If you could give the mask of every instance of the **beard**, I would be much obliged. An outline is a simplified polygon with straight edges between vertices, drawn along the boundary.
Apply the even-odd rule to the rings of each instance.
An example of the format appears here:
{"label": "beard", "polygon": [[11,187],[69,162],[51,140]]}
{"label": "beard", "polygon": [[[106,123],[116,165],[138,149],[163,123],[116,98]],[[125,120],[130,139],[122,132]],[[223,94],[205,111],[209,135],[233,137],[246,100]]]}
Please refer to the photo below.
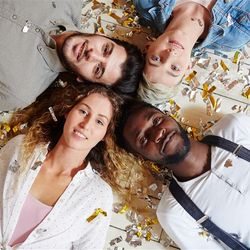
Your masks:
{"label": "beard", "polygon": [[68,51],[70,46],[70,42],[73,38],[77,36],[81,36],[81,34],[82,33],[78,32],[76,33],[75,33],[66,38],[64,42],[63,43],[61,52],[60,57],[61,55],[61,60],[63,64],[68,71],[74,71],[74,68],[72,63],[68,55]]}
{"label": "beard", "polygon": [[97,35],[95,34],[90,34],[78,32],[75,32],[75,33],[67,37],[63,43],[62,48],[61,56],[61,60],[66,69],[71,72],[76,73],[77,73],[77,71],[73,61],[72,60],[68,55],[69,51],[70,50],[72,49],[71,40],[75,38],[76,37],[83,37],[85,38]]}
{"label": "beard", "polygon": [[190,139],[189,139],[187,134],[185,130],[179,125],[180,131],[180,133],[179,134],[183,141],[183,144],[180,150],[179,150],[175,153],[174,154],[165,156],[158,164],[162,165],[164,167],[168,165],[177,164],[185,159],[190,150]]}

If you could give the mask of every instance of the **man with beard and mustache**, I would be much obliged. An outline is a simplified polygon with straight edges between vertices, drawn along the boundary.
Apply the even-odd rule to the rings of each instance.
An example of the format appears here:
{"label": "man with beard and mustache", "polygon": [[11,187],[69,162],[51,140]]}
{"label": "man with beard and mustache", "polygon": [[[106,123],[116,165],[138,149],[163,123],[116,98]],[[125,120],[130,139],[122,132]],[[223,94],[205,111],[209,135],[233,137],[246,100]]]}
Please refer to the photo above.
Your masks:
{"label": "man with beard and mustache", "polygon": [[26,106],[34,101],[36,97],[40,94],[53,82],[60,72],[69,71],[74,73],[79,81],[85,80],[110,86],[118,92],[131,95],[136,93],[144,62],[142,55],[137,47],[126,42],[108,38],[102,35],[80,33],[81,23],[81,12],[84,0],[47,1],[49,0],[38,1],[26,0],[21,1],[15,0],[12,1],[0,0],[0,30],[1,34],[0,45],[0,111],[6,111],[12,109]]}
{"label": "man with beard and mustache", "polygon": [[[134,100],[130,100],[125,103],[122,118],[119,122],[116,131],[117,142],[119,146],[136,155],[156,163],[163,172],[168,169],[172,171],[173,178],[197,206],[218,226],[225,231],[231,234],[248,247],[250,247],[250,230],[249,223],[245,222],[250,208],[250,163],[247,161],[217,146],[210,146],[209,144],[189,138],[187,134],[174,119],[151,105],[144,102]],[[181,249],[224,249],[226,246],[218,238],[214,237],[203,228],[199,222],[193,219],[176,200],[167,187],[157,209],[157,216],[162,227]],[[224,117],[213,126],[209,130],[206,134],[219,136],[243,146],[245,151],[250,148],[250,117],[242,114],[231,114]],[[250,151],[248,150],[248,160],[250,157]]]}

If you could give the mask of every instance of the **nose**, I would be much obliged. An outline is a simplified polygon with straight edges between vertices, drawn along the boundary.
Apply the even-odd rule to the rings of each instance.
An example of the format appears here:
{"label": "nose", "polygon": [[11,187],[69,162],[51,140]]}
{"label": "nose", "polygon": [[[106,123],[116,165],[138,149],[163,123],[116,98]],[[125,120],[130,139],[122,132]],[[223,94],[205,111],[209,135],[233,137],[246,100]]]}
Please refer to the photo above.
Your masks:
{"label": "nose", "polygon": [[174,48],[170,48],[163,50],[161,53],[161,57],[163,62],[165,62],[170,56],[174,56],[175,57],[180,56],[180,53]]}
{"label": "nose", "polygon": [[153,142],[158,143],[160,142],[163,137],[163,136],[165,133],[165,129],[157,127],[153,127],[150,132],[150,138]]}
{"label": "nose", "polygon": [[98,62],[103,62],[104,58],[101,52],[96,49],[90,48],[88,51],[88,55],[89,59],[88,59],[89,61]]}
{"label": "nose", "polygon": [[80,127],[81,128],[85,130],[89,130],[91,126],[91,120],[89,116],[85,116],[87,117],[83,117],[85,118],[81,121],[79,125]]}

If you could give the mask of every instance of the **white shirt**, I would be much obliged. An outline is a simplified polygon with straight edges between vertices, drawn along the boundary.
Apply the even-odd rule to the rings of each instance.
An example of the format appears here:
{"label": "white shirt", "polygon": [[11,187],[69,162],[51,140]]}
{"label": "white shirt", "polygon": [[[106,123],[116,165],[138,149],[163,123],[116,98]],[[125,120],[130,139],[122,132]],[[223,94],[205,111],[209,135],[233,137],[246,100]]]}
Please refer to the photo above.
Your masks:
{"label": "white shirt", "polygon": [[[250,207],[250,162],[244,160],[240,158],[235,157],[230,153],[217,147],[211,147],[211,170],[194,179],[184,182],[177,182],[200,209],[216,224],[226,232],[237,235],[242,242],[250,248],[250,219],[249,215]],[[224,249],[227,247],[210,236],[206,236],[202,228],[181,206],[174,198],[168,188],[164,194],[157,210],[157,215],[160,223],[166,232],[176,243],[181,249]],[[250,117],[238,114],[236,115],[230,115],[226,116],[210,129],[209,134],[217,135],[225,138],[242,145],[250,150]],[[223,165],[227,159],[233,159],[233,166],[228,168]]]}
{"label": "white shirt", "polygon": [[[102,180],[100,176],[93,172],[90,163],[85,169],[80,171],[76,174],[47,217],[34,229],[26,240],[21,244],[12,248],[7,245],[12,235],[19,217],[20,211],[28,193],[38,173],[47,153],[47,147],[37,147],[24,168],[20,164],[20,152],[22,143],[24,136],[20,135],[9,141],[6,146],[0,150],[0,203],[1,214],[0,223],[0,248],[11,249],[79,249],[81,250],[102,249],[104,245],[107,232],[111,217],[113,197],[111,188],[107,183]],[[96,208],[100,208],[107,212],[107,218],[101,214],[89,223],[85,220],[92,215]]]}

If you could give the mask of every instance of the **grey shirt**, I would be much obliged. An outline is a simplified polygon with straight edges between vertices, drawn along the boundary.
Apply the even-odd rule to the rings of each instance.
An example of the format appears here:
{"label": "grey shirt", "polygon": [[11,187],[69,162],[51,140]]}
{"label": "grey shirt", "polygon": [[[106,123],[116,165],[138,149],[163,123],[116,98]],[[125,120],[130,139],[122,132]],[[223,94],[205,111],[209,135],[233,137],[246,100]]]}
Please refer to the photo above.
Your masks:
{"label": "grey shirt", "polygon": [[68,30],[79,30],[82,5],[82,0],[56,0],[52,1],[48,0],[0,0],[0,30],[1,34],[0,43],[0,111],[4,111],[20,107],[26,106],[34,101],[36,97],[46,89],[57,76],[59,72],[65,71],[58,57],[56,50],[55,41],[50,37],[49,32],[63,26]]}

